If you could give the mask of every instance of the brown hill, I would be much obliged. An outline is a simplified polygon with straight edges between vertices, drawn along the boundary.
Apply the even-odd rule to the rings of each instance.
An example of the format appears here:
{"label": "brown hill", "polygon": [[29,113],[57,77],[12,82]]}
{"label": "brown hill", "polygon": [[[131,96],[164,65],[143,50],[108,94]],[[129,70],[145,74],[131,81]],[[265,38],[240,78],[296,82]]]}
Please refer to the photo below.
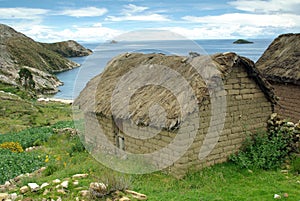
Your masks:
{"label": "brown hill", "polygon": [[[62,84],[53,73],[69,70],[79,65],[63,57],[64,56],[83,56],[89,51],[73,41],[51,44],[42,44],[37,42],[21,33],[6,25],[0,23],[0,85],[12,85],[18,88],[22,88],[29,89],[23,84],[28,81],[20,82],[20,70],[23,69],[23,72],[27,71],[27,77],[31,79],[31,92],[39,94],[50,94],[55,93],[58,91],[57,87]],[[63,49],[58,53],[60,47]]]}
{"label": "brown hill", "polygon": [[57,53],[65,57],[78,57],[87,56],[92,54],[92,50],[84,48],[84,47],[75,41],[73,40],[69,40],[67,41],[52,43],[41,43],[44,47]]}

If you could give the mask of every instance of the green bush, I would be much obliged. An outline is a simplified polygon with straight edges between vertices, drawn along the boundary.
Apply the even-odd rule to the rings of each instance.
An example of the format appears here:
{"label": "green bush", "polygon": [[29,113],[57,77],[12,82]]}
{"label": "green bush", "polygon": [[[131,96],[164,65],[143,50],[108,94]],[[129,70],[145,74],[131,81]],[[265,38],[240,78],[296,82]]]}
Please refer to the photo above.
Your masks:
{"label": "green bush", "polygon": [[71,147],[68,152],[71,157],[74,153],[79,152],[84,152],[85,150],[85,148],[80,139],[79,136],[75,136],[71,143],[72,143]]}
{"label": "green bush", "polygon": [[300,174],[300,157],[299,156],[297,157],[293,160],[291,164],[292,166],[291,167],[292,171],[296,173],[296,174]]}
{"label": "green bush", "polygon": [[[73,122],[60,122],[50,127],[32,128],[16,133],[11,133],[0,135],[0,144],[2,144],[4,149],[0,149],[0,184],[21,174],[30,173],[36,170],[45,165],[48,161],[46,160],[44,155],[39,154],[35,152],[25,152],[17,153],[11,151],[16,149],[19,150],[27,148],[36,145],[41,145],[45,142],[55,133],[53,129],[57,129],[67,127],[74,127]],[[46,174],[51,174],[57,170],[57,166],[53,165],[54,166],[48,165],[51,166],[46,169]],[[79,145],[76,145],[78,151],[79,149]]]}
{"label": "green bush", "polygon": [[52,175],[52,174],[58,170],[59,170],[59,166],[58,165],[53,163],[54,164],[50,164],[48,165],[43,173],[43,175],[48,176]]}
{"label": "green bush", "polygon": [[43,162],[44,157],[36,153],[30,152],[15,153],[7,149],[0,149],[0,184],[2,184],[6,181],[15,177],[21,174],[34,172],[36,170],[45,165],[44,160]]}
{"label": "green bush", "polygon": [[0,143],[15,141],[13,142],[19,142],[21,145],[23,149],[33,146],[34,146],[37,141],[42,142],[43,142],[47,141],[49,137],[53,134],[53,132],[52,128],[48,127],[45,127],[41,128],[33,128],[27,129],[18,133],[11,133],[3,135],[0,135]]}
{"label": "green bush", "polygon": [[58,123],[52,126],[31,128],[25,130],[17,133],[9,133],[4,135],[0,135],[0,143],[9,142],[16,142],[20,143],[23,149],[33,146],[41,145],[49,139],[54,133],[53,129],[57,129],[66,127],[70,127],[74,126],[73,122],[58,122]]}
{"label": "green bush", "polygon": [[1,144],[0,143],[0,148],[5,149],[7,149],[13,152],[19,153],[24,151],[21,145],[17,142],[5,142]]}
{"label": "green bush", "polygon": [[270,133],[263,132],[248,136],[244,143],[244,144],[239,152],[230,156],[230,160],[235,163],[239,166],[243,168],[254,169],[275,169],[281,166],[285,159],[289,154],[291,149],[290,147],[292,136],[287,132],[278,131],[274,132],[268,132]]}

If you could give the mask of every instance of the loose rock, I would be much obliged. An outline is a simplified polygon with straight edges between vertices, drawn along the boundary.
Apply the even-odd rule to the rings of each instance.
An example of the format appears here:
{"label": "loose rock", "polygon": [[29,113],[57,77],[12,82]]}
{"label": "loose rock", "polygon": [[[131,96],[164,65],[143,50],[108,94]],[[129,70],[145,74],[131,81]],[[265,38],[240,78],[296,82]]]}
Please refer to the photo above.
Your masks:
{"label": "loose rock", "polygon": [[28,186],[24,186],[20,188],[20,193],[23,194],[27,193],[29,191],[29,187]]}
{"label": "loose rock", "polygon": [[6,188],[10,188],[8,187],[12,184],[8,181],[6,181],[4,185]]}
{"label": "loose rock", "polygon": [[52,181],[55,185],[56,184],[61,183],[61,180],[57,179],[56,179]]}
{"label": "loose rock", "polygon": [[98,197],[102,197],[108,193],[107,191],[107,187],[106,185],[102,183],[93,182],[89,184],[91,185],[90,186],[89,188],[92,195]]}
{"label": "loose rock", "polygon": [[125,196],[121,198],[120,197],[119,201],[129,201],[131,200],[127,197]]}
{"label": "loose rock", "polygon": [[43,193],[44,196],[48,194],[50,192],[47,188]]}
{"label": "loose rock", "polygon": [[13,193],[9,195],[9,198],[14,201],[14,199],[15,201],[18,197],[17,193]]}
{"label": "loose rock", "polygon": [[83,190],[78,193],[83,197],[87,197],[89,195],[89,191],[87,190]]}
{"label": "loose rock", "polygon": [[80,179],[85,178],[89,175],[87,174],[76,174],[71,177],[74,179]]}
{"label": "loose rock", "polygon": [[67,189],[69,184],[69,181],[63,181],[61,184],[62,187]]}
{"label": "loose rock", "polygon": [[67,193],[63,190],[65,189],[59,189],[58,188],[57,193],[64,194],[65,194]]}
{"label": "loose rock", "polygon": [[139,200],[147,200],[147,196],[143,194],[130,190],[125,190],[126,193],[130,194],[135,198]]}
{"label": "loose rock", "polygon": [[34,183],[28,183],[28,185],[31,191],[34,192],[38,191],[40,188],[38,184]]}
{"label": "loose rock", "polygon": [[3,201],[9,198],[9,194],[7,193],[0,193],[0,200]]}
{"label": "loose rock", "polygon": [[39,187],[42,189],[50,185],[48,184],[50,183],[44,183]]}
{"label": "loose rock", "polygon": [[37,174],[41,173],[46,170],[46,167],[41,167],[41,168],[35,171],[34,173]]}
{"label": "loose rock", "polygon": [[281,196],[277,194],[274,194],[274,199],[281,199]]}

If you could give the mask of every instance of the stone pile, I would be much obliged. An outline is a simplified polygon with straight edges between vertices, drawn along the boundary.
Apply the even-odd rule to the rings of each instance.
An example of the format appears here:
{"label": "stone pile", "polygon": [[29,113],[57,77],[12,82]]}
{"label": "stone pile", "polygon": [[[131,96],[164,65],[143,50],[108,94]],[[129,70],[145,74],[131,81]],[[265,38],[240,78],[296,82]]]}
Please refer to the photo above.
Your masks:
{"label": "stone pile", "polygon": [[78,135],[79,131],[77,129],[71,128],[64,128],[60,129],[54,129],[54,133],[55,131],[56,133],[61,135],[68,134],[72,137]]}
{"label": "stone pile", "polygon": [[[36,197],[38,194],[39,200],[46,201],[60,201],[64,200],[64,196],[76,192],[77,196],[75,199],[77,201],[81,201],[93,199],[106,198],[107,201],[130,201],[131,199],[138,200],[147,200],[147,196],[143,194],[134,191],[128,190],[121,191],[117,190],[112,191],[107,184],[99,182],[91,182],[89,187],[79,185],[85,182],[81,181],[89,176],[88,174],[76,174],[69,178],[59,179],[55,179],[51,181],[40,184],[34,183],[26,183],[28,184],[18,188],[17,186],[8,181],[3,185],[6,185],[6,192],[0,193],[0,201],[32,201],[36,200],[30,197]],[[14,193],[9,194],[9,191]]]}
{"label": "stone pile", "polygon": [[300,120],[296,123],[291,122],[286,119],[281,118],[277,113],[272,113],[268,122],[268,131],[271,132],[280,132],[283,134],[287,135],[291,135],[292,139],[291,148],[291,152],[300,154]]}

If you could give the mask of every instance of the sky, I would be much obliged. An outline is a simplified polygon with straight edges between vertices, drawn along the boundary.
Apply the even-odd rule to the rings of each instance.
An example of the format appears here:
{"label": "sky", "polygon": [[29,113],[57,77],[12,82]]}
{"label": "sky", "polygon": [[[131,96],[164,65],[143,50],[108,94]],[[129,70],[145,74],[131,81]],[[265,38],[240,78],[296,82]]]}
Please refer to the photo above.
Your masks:
{"label": "sky", "polygon": [[72,39],[81,42],[100,42],[111,40],[119,35],[132,31],[141,30],[167,30],[181,35],[189,39],[226,39],[243,38],[247,39],[262,38],[274,38],[283,33],[300,33],[300,0],[220,0],[216,1],[206,0],[136,0],[23,0],[0,0],[0,23],[6,24],[34,39],[43,42],[53,42]]}

